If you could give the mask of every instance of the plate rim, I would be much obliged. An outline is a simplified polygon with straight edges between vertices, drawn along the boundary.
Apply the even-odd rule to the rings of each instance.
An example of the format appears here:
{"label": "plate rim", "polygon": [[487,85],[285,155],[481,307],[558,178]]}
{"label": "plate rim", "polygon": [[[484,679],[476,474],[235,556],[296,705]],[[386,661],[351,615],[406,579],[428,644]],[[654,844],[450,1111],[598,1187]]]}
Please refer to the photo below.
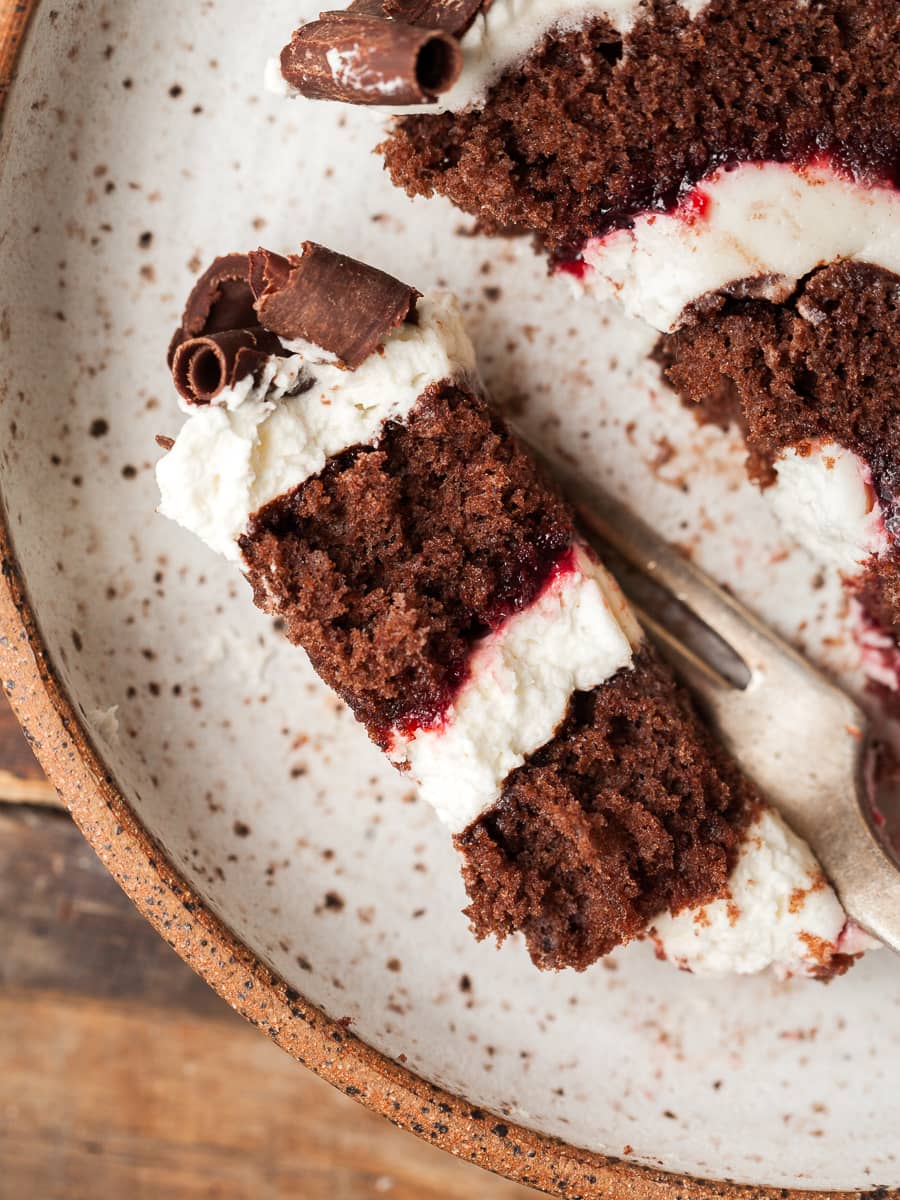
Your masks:
{"label": "plate rim", "polygon": [[[612,1193],[637,1200],[838,1200],[876,1191],[882,1200],[900,1200],[900,1189],[809,1190],[711,1180],[667,1171],[586,1150],[496,1116],[433,1084],[370,1046],[274,974],[205,904],[135,815],[84,727],[77,706],[52,665],[14,548],[5,498],[0,488],[0,667],[5,694],[44,772],[88,843],[137,909],[176,952],[237,1013],[267,1034],[279,1047],[337,1089],[396,1125],[452,1154],[514,1181],[573,1200]],[[0,0],[0,144],[4,135],[3,110],[16,81],[16,68],[39,0]]]}

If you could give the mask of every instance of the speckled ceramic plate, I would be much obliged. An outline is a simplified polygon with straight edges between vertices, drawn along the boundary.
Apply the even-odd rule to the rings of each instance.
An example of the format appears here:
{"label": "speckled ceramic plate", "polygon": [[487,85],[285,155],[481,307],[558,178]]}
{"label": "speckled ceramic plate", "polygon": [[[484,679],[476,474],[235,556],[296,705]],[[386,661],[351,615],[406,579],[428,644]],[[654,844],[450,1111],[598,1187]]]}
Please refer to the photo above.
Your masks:
{"label": "speckled ceramic plate", "polygon": [[764,503],[744,481],[737,439],[694,427],[644,362],[649,336],[609,311],[576,306],[564,281],[548,279],[526,244],[482,240],[443,202],[412,204],[392,190],[372,153],[379,129],[368,113],[279,102],[261,91],[262,64],[301,14],[295,4],[162,0],[36,6],[5,112],[0,167],[0,294],[2,490],[10,536],[4,559],[2,677],[42,759],[98,853],[160,931],[238,1009],[329,1079],[417,1133],[485,1165],[567,1195],[733,1194],[737,1184],[854,1190],[898,1184],[896,1080],[900,1074],[900,991],[897,964],[885,952],[828,987],[761,979],[712,983],[677,973],[639,944],[584,973],[537,974],[520,944],[476,945],[467,934],[453,853],[444,832],[252,603],[242,578],[155,512],[154,433],[175,433],[179,421],[164,364],[164,346],[194,275],[215,253],[265,243],[283,252],[312,237],[425,286],[445,281],[464,297],[484,371],[496,397],[536,438],[563,450],[638,507],[817,659],[857,685],[856,658],[841,597],[803,554],[784,545]]}

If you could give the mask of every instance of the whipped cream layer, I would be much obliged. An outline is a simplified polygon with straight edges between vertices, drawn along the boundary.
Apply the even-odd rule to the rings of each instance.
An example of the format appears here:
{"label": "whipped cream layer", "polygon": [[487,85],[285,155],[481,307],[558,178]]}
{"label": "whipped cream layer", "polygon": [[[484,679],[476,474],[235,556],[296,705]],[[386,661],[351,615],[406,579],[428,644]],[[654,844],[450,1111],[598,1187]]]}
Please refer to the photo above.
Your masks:
{"label": "whipped cream layer", "polygon": [[818,561],[835,568],[848,578],[855,576],[871,557],[885,552],[891,546],[882,509],[873,485],[871,471],[860,457],[836,443],[819,442],[786,449],[776,461],[777,481],[767,492],[782,526],[793,539],[805,547]]}
{"label": "whipped cream layer", "polygon": [[900,274],[900,193],[891,187],[852,179],[822,161],[801,165],[752,162],[719,169],[692,188],[678,208],[666,213],[644,213],[634,218],[633,227],[588,240],[581,254],[586,266],[580,284],[600,299],[617,298],[629,314],[639,317],[661,332],[671,332],[680,324],[685,308],[707,294],[744,280],[759,280],[757,295],[777,302],[788,297],[799,279],[818,267],[850,258]]}
{"label": "whipped cream layer", "polygon": [[499,799],[505,778],[553,737],[566,712],[572,693],[597,688],[632,661],[633,648],[642,641],[642,632],[614,580],[587,547],[575,546],[556,567],[538,598],[473,646],[467,678],[437,725],[408,732],[393,730],[387,753],[394,763],[408,768],[421,793],[453,833],[460,833]]}
{"label": "whipped cream layer", "polygon": [[[582,27],[592,20],[605,17],[620,35],[626,35],[646,9],[645,0],[494,0],[459,40],[463,54],[462,70],[454,85],[432,104],[395,106],[389,104],[373,106],[376,113],[402,115],[447,111],[460,111],[481,105],[490,89],[504,73],[520,64],[550,33],[563,34]],[[270,58],[265,67],[265,85],[268,91],[287,98],[301,95],[282,77],[279,60]],[[682,7],[693,17],[706,7],[710,0],[682,0]],[[342,63],[336,59],[332,67],[334,73],[342,69]]]}
{"label": "whipped cream layer", "polygon": [[827,975],[830,961],[835,954],[855,955],[880,945],[851,923],[808,846],[770,809],[763,809],[748,829],[729,883],[729,895],[707,905],[656,918],[650,931],[660,953],[681,968],[698,974],[713,975],[756,973],[771,968],[781,975]]}
{"label": "whipped cream layer", "polygon": [[426,389],[444,380],[475,377],[475,356],[454,295],[435,291],[418,300],[418,322],[399,325],[355,371],[342,369],[316,346],[292,342],[290,358],[271,358],[257,381],[249,376],[221,394],[213,405],[187,407],[190,414],[170,451],[157,464],[157,479],[161,495],[160,512],[196,534],[215,551],[234,561],[241,557],[237,542],[253,513],[322,470],[328,458],[352,446],[375,443],[386,421],[406,421]]}

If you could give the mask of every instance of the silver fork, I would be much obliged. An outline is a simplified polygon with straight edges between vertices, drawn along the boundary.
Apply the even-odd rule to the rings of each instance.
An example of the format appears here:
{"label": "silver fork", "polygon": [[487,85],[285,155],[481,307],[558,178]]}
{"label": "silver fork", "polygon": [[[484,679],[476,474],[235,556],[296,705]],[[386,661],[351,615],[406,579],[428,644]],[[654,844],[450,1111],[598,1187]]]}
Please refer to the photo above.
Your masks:
{"label": "silver fork", "polygon": [[713,727],[737,761],[798,834],[809,843],[835,888],[848,915],[875,937],[900,953],[900,873],[871,822],[871,751],[868,719],[856,703],[705,574],[664,541],[630,511],[569,468],[536,453],[574,505],[589,538],[603,555],[604,543],[712,631],[746,667],[744,686],[738,686],[639,604],[633,605],[641,622],[687,685],[697,693]]}

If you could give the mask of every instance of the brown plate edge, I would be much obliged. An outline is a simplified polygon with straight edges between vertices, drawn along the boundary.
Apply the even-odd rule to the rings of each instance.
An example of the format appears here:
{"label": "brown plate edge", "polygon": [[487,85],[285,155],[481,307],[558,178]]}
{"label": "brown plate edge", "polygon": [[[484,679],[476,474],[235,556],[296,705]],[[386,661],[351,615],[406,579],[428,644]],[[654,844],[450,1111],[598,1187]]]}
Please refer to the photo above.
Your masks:
{"label": "brown plate edge", "polygon": [[[4,505],[0,497],[0,668],[6,695],[44,771],[93,849],[130,899],[180,957],[235,1010],[297,1060],[349,1096],[401,1127],[453,1154],[510,1179],[571,1200],[614,1194],[618,1200],[710,1200],[715,1197],[749,1200],[787,1200],[864,1195],[860,1192],[820,1192],[739,1184],[678,1175],[582,1150],[499,1118],[433,1085],[358,1039],[341,1020],[333,1020],[276,976],[215,916],[168,861],[166,855],[138,821],[87,735],[74,705],[51,666],[15,555]],[[15,69],[37,0],[0,0],[0,110],[15,81]],[[900,1189],[876,1189],[882,1200],[900,1200]]]}

